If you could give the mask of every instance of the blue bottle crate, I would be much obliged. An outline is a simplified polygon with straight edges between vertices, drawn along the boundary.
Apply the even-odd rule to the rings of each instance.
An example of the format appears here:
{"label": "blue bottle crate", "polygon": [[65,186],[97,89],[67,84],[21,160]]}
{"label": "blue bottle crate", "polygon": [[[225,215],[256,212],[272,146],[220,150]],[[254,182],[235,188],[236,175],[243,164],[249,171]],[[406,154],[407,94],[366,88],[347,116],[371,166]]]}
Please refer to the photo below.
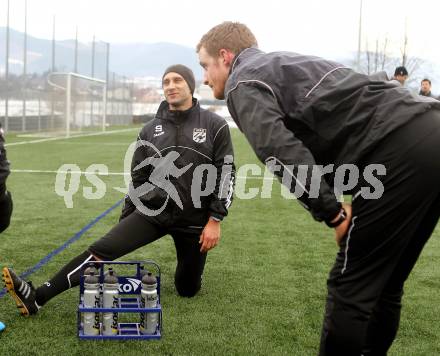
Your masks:
{"label": "blue bottle crate", "polygon": [[[130,261],[126,262],[120,261],[116,262],[112,261],[100,261],[88,262],[82,266],[80,276],[80,289],[79,304],[77,314],[77,321],[78,335],[80,339],[110,339],[115,340],[138,339],[145,340],[160,339],[162,335],[162,309],[160,301],[160,267],[153,261],[148,260],[144,261]],[[132,265],[135,270],[134,274],[129,276],[118,276],[119,288],[118,307],[114,308],[105,308],[101,307],[85,308],[83,298],[84,288],[84,278],[83,273],[86,268],[93,266],[99,270],[99,280],[101,287],[100,293],[102,297],[102,287],[106,268],[113,265]],[[118,333],[114,335],[102,335],[102,321],[100,324],[100,331],[98,335],[84,335],[81,315],[86,312],[102,313],[106,312],[119,313],[131,313],[136,315],[137,320],[140,320],[140,313],[155,312],[159,314],[158,323],[156,330],[154,334],[141,334],[139,322],[124,322],[118,323]],[[157,284],[158,303],[156,308],[145,308],[141,307],[141,266],[151,272],[154,268]]]}

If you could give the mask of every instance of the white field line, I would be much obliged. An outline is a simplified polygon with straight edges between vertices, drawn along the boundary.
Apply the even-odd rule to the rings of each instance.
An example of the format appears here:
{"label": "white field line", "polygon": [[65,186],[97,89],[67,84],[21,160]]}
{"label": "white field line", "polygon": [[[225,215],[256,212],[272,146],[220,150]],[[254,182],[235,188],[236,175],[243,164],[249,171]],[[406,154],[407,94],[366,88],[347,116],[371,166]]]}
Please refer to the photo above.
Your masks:
{"label": "white field line", "polygon": [[[65,141],[63,142],[56,142],[53,144],[62,145],[88,145],[111,146],[129,146],[130,144],[131,143],[123,142],[101,142],[99,143],[91,141],[85,141],[75,142],[69,141],[71,142]],[[136,137],[135,138],[134,136],[133,141],[135,141]]]}
{"label": "white field line", "polygon": [[85,175],[86,173],[88,174],[103,175],[101,176],[112,175],[120,176],[125,175],[130,175],[130,173],[118,172],[110,172],[106,173],[100,172],[94,172],[76,171],[70,170],[66,171],[62,170],[57,171],[49,170],[41,170],[19,169],[11,169],[12,174],[13,173],[29,173],[50,174],[56,174],[60,173],[69,174],[67,173]]}
{"label": "white field line", "polygon": [[[41,170],[19,169],[12,169],[11,172],[14,173],[25,173],[48,174],[56,174],[60,173],[69,174],[67,173],[84,175],[88,172],[82,171],[67,171],[59,170],[61,171],[45,170]],[[130,173],[118,172],[110,172],[106,173],[100,172],[90,172],[87,174],[93,174],[101,176],[119,176],[130,175]],[[236,179],[245,179],[266,180],[272,180],[276,179],[273,177],[251,176],[237,176]]]}
{"label": "white field line", "polygon": [[48,138],[35,140],[25,141],[15,142],[6,144],[5,147],[9,147],[11,146],[28,144],[45,142],[59,140],[66,140],[74,138],[86,137],[93,136],[106,135],[116,133],[126,132],[135,130],[139,132],[140,128],[131,128],[129,129],[125,129],[109,131],[102,132],[96,133],[92,133],[77,135],[73,135],[69,137],[64,137],[66,136]]}

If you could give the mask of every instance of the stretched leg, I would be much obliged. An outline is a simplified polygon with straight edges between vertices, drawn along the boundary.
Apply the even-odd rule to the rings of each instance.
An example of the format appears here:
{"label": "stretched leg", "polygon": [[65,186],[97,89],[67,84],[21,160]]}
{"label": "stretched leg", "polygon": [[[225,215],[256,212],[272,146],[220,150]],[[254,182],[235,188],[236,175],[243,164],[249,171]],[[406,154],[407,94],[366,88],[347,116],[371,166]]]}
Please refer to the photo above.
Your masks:
{"label": "stretched leg", "polygon": [[180,296],[188,297],[192,297],[201,289],[201,281],[207,255],[207,253],[200,253],[199,234],[177,233],[173,233],[172,236],[175,244],[177,256],[177,265],[175,275],[175,286],[177,291]]}
{"label": "stretched leg", "polygon": [[91,245],[87,250],[74,258],[67,264],[47,282],[46,282],[36,290],[36,300],[39,305],[43,305],[52,298],[66,290],[79,284],[81,267],[85,262],[96,260],[104,260],[111,261],[127,254],[139,248],[156,240],[164,235],[164,231],[152,224],[143,217],[136,213],[132,213],[117,224],[104,236]]}

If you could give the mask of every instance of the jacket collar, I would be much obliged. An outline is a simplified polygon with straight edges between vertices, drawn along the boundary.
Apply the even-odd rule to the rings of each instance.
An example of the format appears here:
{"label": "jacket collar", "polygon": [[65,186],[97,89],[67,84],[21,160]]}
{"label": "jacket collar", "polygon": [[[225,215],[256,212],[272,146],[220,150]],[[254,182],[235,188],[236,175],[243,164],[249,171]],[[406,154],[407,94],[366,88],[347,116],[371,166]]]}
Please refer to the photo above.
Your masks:
{"label": "jacket collar", "polygon": [[254,47],[250,47],[243,50],[236,55],[233,60],[230,69],[228,78],[226,82],[224,91],[225,99],[227,102],[229,93],[233,87],[237,85],[236,80],[237,72],[235,72],[239,67],[249,59],[260,54],[263,54],[264,52]]}
{"label": "jacket collar", "polygon": [[168,102],[166,100],[162,101],[156,114],[156,118],[161,119],[167,119],[173,121],[181,121],[185,119],[193,113],[197,111],[199,108],[199,103],[197,99],[193,98],[192,101],[193,104],[191,108],[188,109],[183,111],[175,110],[171,110],[170,111]]}
{"label": "jacket collar", "polygon": [[248,58],[258,53],[263,53],[262,51],[257,48],[253,47],[250,47],[243,50],[236,55],[233,60],[230,70],[229,74],[231,74],[235,69],[238,66],[244,61]]}

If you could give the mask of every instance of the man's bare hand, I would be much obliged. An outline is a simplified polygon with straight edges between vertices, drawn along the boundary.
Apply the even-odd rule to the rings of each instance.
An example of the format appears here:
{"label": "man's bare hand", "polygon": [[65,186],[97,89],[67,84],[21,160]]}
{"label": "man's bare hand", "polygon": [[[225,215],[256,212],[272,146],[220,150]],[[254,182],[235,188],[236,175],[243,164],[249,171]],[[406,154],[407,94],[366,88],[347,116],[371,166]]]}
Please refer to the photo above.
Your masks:
{"label": "man's bare hand", "polygon": [[221,231],[220,226],[220,222],[216,221],[210,218],[207,223],[200,236],[199,242],[201,245],[200,252],[205,253],[216,246],[220,239]]}
{"label": "man's bare hand", "polygon": [[335,239],[338,245],[339,247],[344,237],[348,232],[349,227],[351,223],[352,215],[352,208],[351,204],[343,203],[342,202],[342,206],[346,212],[347,216],[347,218],[340,225],[335,228]]}

